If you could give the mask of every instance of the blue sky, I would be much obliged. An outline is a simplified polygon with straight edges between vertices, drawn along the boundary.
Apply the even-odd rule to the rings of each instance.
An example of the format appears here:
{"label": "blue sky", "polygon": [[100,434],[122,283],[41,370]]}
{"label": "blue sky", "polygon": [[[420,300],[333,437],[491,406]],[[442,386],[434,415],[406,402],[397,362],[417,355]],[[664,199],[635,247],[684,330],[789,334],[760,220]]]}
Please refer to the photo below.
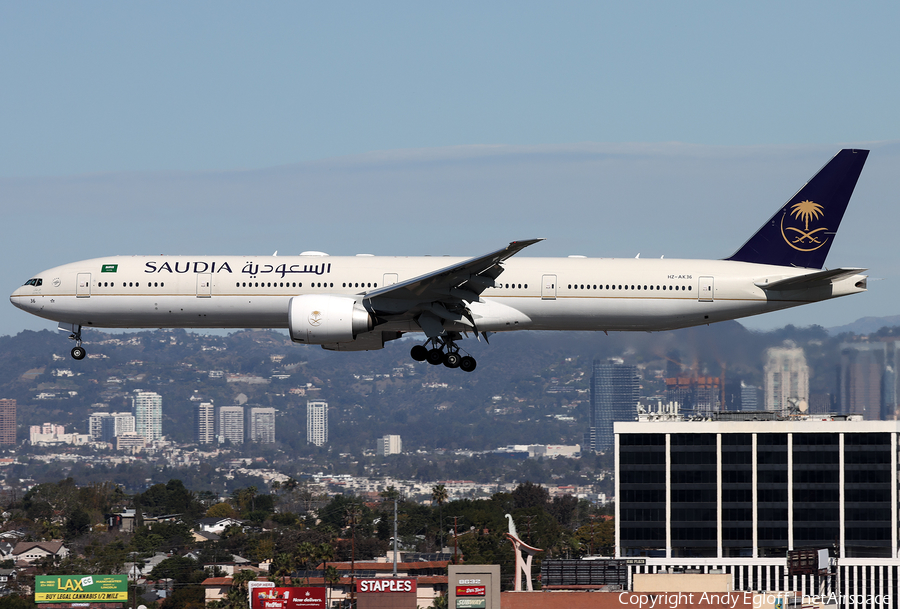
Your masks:
{"label": "blue sky", "polygon": [[[873,149],[828,264],[872,267],[869,294],[753,320],[758,328],[798,322],[839,325],[863,316],[899,314],[895,236],[900,146],[900,36],[900,4],[815,2],[453,3],[152,2],[18,3],[0,3],[0,210],[4,210],[0,251],[11,263],[0,269],[0,279],[10,292],[36,271],[71,260],[108,254],[267,253],[319,249],[335,254],[480,254],[516,238],[547,237],[530,255],[727,257],[841,146]],[[53,326],[7,306],[0,311],[0,335]]]}

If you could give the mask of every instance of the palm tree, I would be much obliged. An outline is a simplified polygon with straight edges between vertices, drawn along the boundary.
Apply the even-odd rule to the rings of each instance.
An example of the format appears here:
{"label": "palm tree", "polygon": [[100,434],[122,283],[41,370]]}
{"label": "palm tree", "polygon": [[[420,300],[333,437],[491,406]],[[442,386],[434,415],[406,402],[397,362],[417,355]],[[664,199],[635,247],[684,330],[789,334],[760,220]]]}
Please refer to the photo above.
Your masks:
{"label": "palm tree", "polygon": [[327,566],[324,572],[324,577],[327,588],[327,596],[326,605],[331,607],[330,596],[331,589],[337,584],[340,583],[340,579],[341,579],[339,571],[333,566]]}
{"label": "palm tree", "polygon": [[297,547],[294,558],[298,565],[302,565],[306,574],[306,584],[309,585],[309,572],[313,566],[318,564],[318,559],[320,547],[307,541],[302,543]]}
{"label": "palm tree", "polygon": [[448,493],[444,484],[438,484],[432,488],[432,502],[438,504],[439,508],[440,542],[440,547],[439,551],[442,551],[443,547],[443,530],[442,507],[443,503],[447,501],[448,497]]}
{"label": "palm tree", "polygon": [[292,556],[287,553],[279,553],[273,560],[270,569],[270,582],[274,577],[276,585],[282,585],[284,577],[288,577],[292,575],[294,568],[294,561]]}

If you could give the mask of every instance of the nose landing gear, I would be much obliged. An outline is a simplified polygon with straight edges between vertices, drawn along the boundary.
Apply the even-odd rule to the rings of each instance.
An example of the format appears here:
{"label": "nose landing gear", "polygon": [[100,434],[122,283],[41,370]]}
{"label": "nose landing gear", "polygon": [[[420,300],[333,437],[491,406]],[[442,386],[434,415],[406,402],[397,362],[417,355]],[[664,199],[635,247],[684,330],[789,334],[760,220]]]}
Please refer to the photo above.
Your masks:
{"label": "nose landing gear", "polygon": [[[75,341],[75,347],[72,348],[71,353],[72,358],[76,360],[81,360],[85,358],[86,354],[86,350],[82,346],[81,325],[72,325],[67,327],[71,332],[68,338]],[[60,324],[60,329],[63,329],[62,324]]]}
{"label": "nose landing gear", "polygon": [[424,345],[417,345],[411,348],[410,355],[416,361],[426,361],[433,365],[442,364],[449,368],[459,368],[466,372],[472,372],[476,367],[476,360],[468,355],[461,355],[454,339],[446,336],[429,339]]}

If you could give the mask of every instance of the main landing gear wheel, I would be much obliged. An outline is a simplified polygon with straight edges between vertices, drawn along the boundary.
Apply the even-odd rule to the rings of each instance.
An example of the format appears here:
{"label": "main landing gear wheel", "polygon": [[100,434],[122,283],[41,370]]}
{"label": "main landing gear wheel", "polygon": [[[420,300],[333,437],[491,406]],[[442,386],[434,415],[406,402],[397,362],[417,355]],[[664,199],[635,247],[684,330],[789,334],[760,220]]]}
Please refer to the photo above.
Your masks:
{"label": "main landing gear wheel", "polygon": [[456,368],[460,366],[461,356],[457,352],[453,351],[449,351],[443,355],[443,362],[446,367],[451,368]]}
{"label": "main landing gear wheel", "polygon": [[76,360],[83,360],[86,355],[86,350],[80,346],[75,346],[71,351],[71,356]]}
{"label": "main landing gear wheel", "polygon": [[466,372],[473,372],[476,367],[476,360],[468,355],[462,356],[456,342],[461,337],[456,333],[449,333],[442,336],[428,339],[424,345],[417,345],[411,348],[410,355],[416,361],[426,361],[432,365],[444,364],[448,368],[460,368]]}

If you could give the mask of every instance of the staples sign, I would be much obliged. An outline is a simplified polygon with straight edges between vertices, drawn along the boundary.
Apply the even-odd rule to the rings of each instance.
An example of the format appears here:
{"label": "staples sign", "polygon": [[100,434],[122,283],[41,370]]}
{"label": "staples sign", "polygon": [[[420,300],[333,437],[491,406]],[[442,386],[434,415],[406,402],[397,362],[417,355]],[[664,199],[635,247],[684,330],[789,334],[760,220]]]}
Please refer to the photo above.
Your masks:
{"label": "staples sign", "polygon": [[416,579],[412,578],[376,578],[372,579],[361,579],[357,581],[357,593],[416,593]]}

